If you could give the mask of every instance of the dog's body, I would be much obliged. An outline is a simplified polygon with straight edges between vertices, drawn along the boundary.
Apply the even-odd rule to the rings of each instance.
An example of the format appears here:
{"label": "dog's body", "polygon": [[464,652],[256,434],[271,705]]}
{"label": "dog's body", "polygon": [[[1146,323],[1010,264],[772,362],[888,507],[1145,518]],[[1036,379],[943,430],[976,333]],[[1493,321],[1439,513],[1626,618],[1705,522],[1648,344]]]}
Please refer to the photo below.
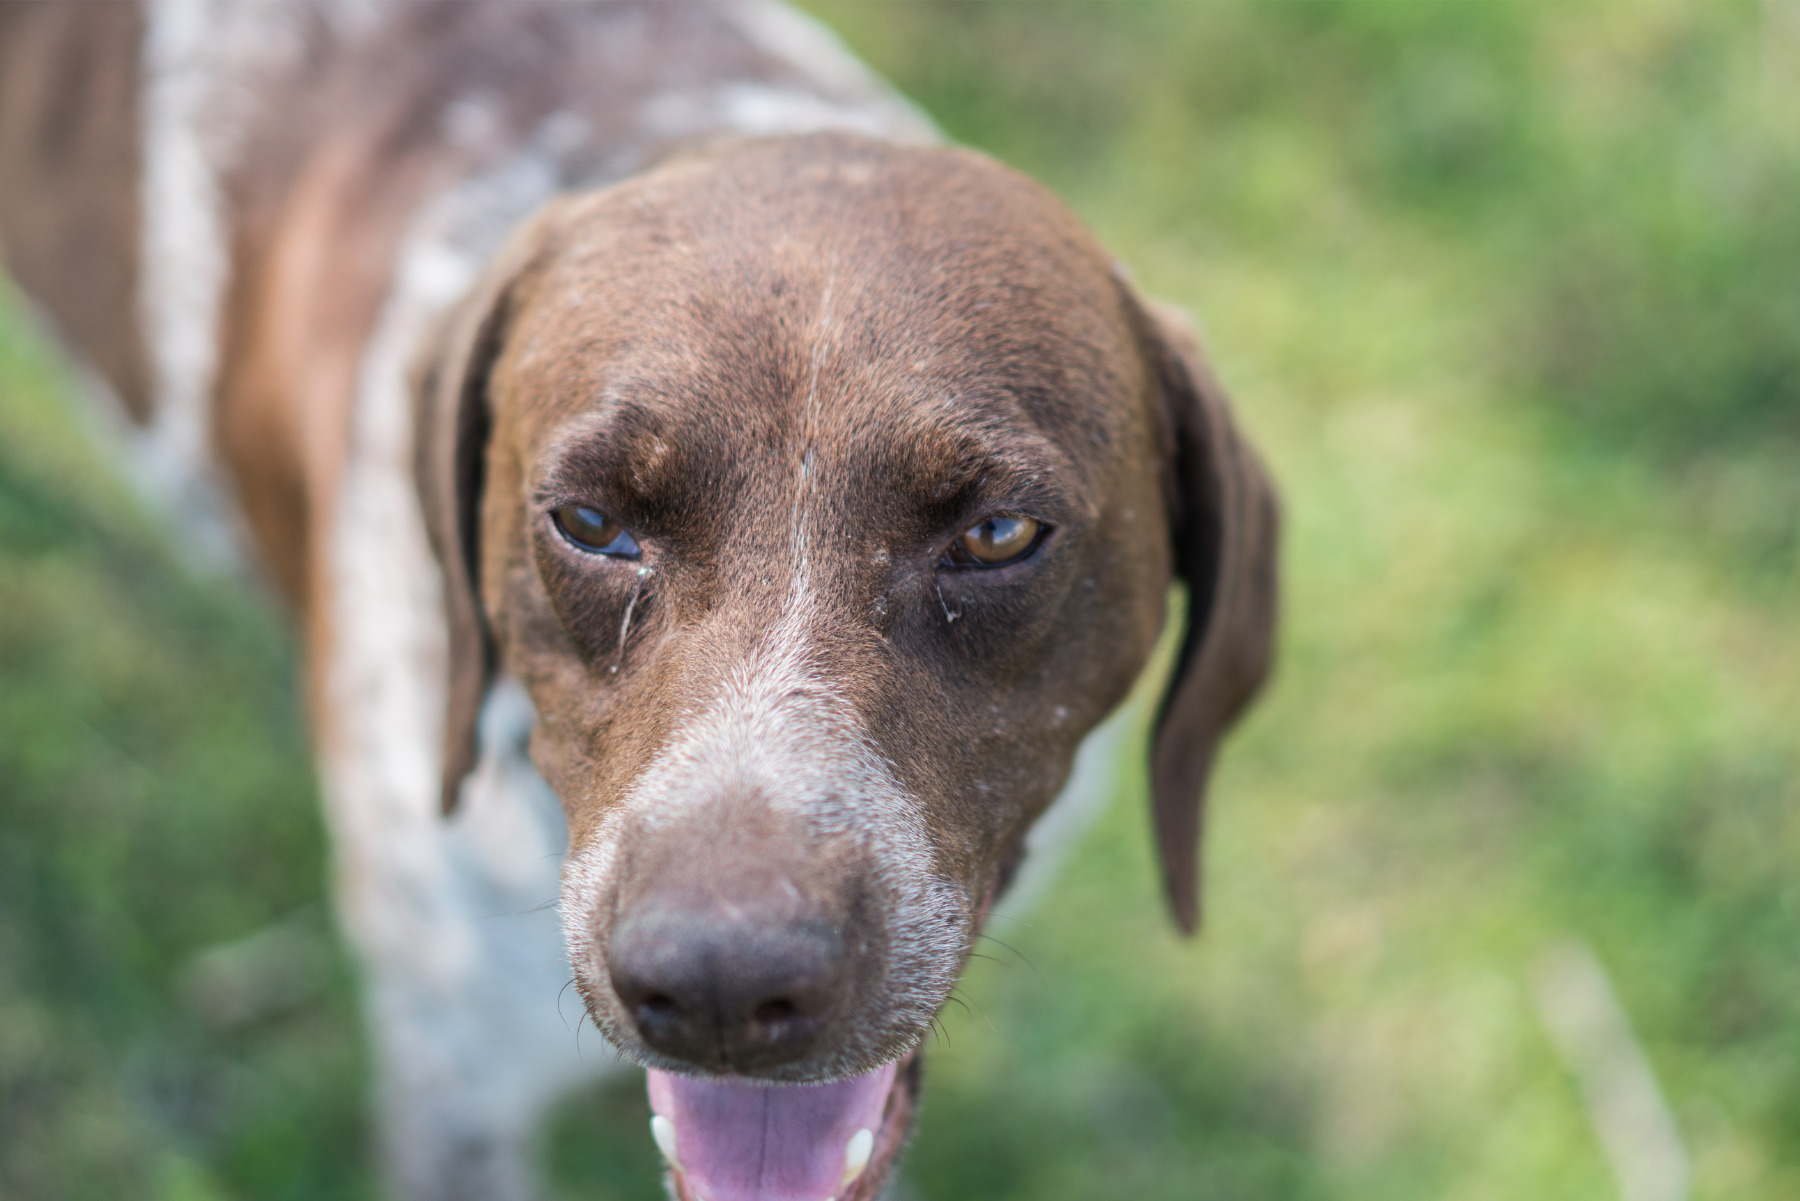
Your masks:
{"label": "dog's body", "polygon": [[[1171,574],[1190,582],[1193,617],[1157,748],[1158,830],[1177,916],[1193,924],[1199,797],[1215,743],[1263,678],[1273,614],[1273,501],[1194,350],[1144,308],[1083,231],[1038,189],[973,155],[931,148],[932,128],[808,21],[772,4],[412,4],[375,0],[150,1],[0,8],[0,227],[12,271],[116,400],[148,476],[192,528],[243,529],[302,621],[342,916],[364,968],[393,1179],[413,1198],[525,1196],[532,1125],[554,1096],[618,1060],[575,1045],[555,999],[571,974],[608,1039],[648,1065],[680,1196],[875,1196],[909,1124],[913,1051],[1087,735],[1124,696],[1151,653]],[[792,1096],[842,1097],[780,1147],[793,1171],[743,1177],[735,1089],[778,1109]],[[868,1172],[821,1186],[826,1159],[862,1132]],[[841,1081],[825,1090],[765,1089],[755,1081]],[[632,182],[544,207],[556,194]]]}

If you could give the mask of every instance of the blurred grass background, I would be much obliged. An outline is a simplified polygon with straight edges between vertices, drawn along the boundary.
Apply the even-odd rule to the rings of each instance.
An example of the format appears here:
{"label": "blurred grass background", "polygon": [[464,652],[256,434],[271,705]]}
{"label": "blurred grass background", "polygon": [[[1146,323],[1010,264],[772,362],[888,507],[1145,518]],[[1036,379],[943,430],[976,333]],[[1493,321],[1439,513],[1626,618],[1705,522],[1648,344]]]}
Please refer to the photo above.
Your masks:
{"label": "blurred grass background", "polygon": [[[993,931],[1018,951],[975,963],[927,1063],[927,1099],[904,1195],[925,1200],[1591,1198],[1619,1195],[1575,1074],[1546,1031],[1532,982],[1547,950],[1575,939],[1603,964],[1665,1094],[1692,1163],[1693,1197],[1787,1201],[1800,1193],[1800,287],[1800,5],[1699,0],[1542,3],[1321,2],[870,4],[813,0],[809,6],[961,140],[1031,172],[1077,207],[1150,292],[1193,310],[1288,498],[1287,607],[1280,677],[1227,756],[1210,821],[1208,927],[1197,945],[1178,942],[1161,910],[1136,765],[1114,807],[1028,924]],[[325,852],[298,706],[291,638],[251,587],[194,574],[88,447],[68,385],[14,308],[0,315],[0,1198],[323,1198],[373,1196],[354,992],[321,900]],[[658,1194],[636,1081],[570,1103],[549,1141],[561,1196],[642,1201]]]}

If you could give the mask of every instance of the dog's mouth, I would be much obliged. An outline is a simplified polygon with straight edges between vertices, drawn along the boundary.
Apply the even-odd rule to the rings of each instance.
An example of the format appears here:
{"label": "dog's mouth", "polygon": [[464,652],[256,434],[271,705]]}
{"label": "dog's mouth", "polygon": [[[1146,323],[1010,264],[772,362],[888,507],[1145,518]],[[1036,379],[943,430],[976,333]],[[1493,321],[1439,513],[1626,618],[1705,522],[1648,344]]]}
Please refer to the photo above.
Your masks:
{"label": "dog's mouth", "polygon": [[919,1072],[916,1052],[899,1062],[847,1080],[823,1084],[774,1084],[746,1078],[687,1078],[651,1069],[648,1073],[653,1135],[670,1167],[669,1188],[678,1201],[872,1201],[879,1197],[909,1132],[914,1114]]}

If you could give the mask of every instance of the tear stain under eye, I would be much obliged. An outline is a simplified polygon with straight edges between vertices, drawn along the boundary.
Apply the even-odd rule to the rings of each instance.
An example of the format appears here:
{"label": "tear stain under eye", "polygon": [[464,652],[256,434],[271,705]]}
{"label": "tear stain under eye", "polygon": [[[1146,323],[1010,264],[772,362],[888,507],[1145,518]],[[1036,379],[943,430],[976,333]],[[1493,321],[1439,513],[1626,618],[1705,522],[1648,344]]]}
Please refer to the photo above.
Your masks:
{"label": "tear stain under eye", "polygon": [[943,596],[941,586],[941,582],[936,582],[936,591],[947,620],[947,624],[952,623],[960,617],[960,610],[956,611],[950,610]]}
{"label": "tear stain under eye", "polygon": [[636,581],[622,620],[615,662],[609,669],[609,674],[615,674],[620,670],[626,646],[630,625],[635,608],[647,579],[653,573],[649,566],[640,566],[636,572]]}

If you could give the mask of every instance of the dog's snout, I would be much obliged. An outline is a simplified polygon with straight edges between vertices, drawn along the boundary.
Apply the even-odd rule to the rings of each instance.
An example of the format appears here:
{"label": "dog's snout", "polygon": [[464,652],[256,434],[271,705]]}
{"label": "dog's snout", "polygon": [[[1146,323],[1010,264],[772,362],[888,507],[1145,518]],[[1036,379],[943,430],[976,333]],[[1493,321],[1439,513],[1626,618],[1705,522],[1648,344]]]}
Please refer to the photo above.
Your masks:
{"label": "dog's snout", "polygon": [[623,915],[613,931],[606,958],[612,986],[646,1044],[656,1051],[706,1070],[751,1073],[803,1057],[838,1006],[848,978],[841,938],[833,924],[818,915],[792,912],[794,907],[741,899],[721,901],[715,897],[703,904],[685,904],[672,898],[650,898]]}

